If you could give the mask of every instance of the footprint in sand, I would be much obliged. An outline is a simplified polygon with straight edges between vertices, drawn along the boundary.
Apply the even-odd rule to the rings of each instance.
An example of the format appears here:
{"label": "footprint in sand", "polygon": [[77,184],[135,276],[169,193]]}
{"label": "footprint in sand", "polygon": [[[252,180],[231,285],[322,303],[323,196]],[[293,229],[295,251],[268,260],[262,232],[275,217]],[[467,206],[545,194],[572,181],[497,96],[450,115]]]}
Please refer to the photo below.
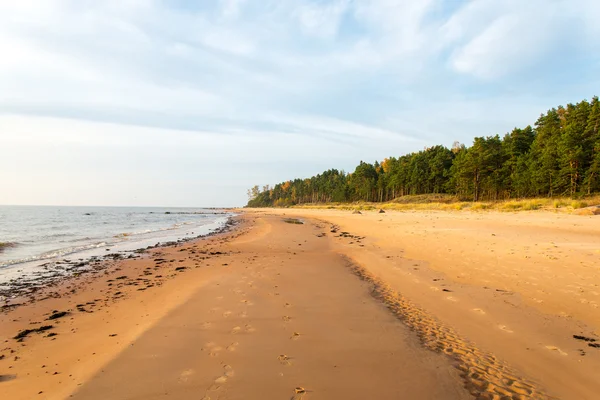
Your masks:
{"label": "footprint in sand", "polygon": [[199,326],[203,329],[208,329],[212,327],[212,323],[210,322],[204,322]]}
{"label": "footprint in sand", "polygon": [[298,340],[300,338],[301,334],[297,332],[293,332],[292,336],[289,338],[292,340]]}
{"label": "footprint in sand", "polygon": [[216,300],[221,300],[225,297],[221,296],[216,297]]}
{"label": "footprint in sand", "polygon": [[243,318],[247,318],[247,316],[248,316],[246,311],[243,311],[238,314],[239,316],[239,317]]}
{"label": "footprint in sand", "polygon": [[292,364],[290,360],[291,360],[290,357],[284,354],[280,355],[279,355],[277,359],[278,359],[281,364],[284,365],[288,366]]}
{"label": "footprint in sand", "polygon": [[224,376],[228,378],[234,376],[234,372],[233,368],[229,365],[225,364],[226,365],[223,365],[224,372]]}
{"label": "footprint in sand", "polygon": [[430,286],[430,290],[437,291],[441,290],[440,289],[436,287],[432,286]]}
{"label": "footprint in sand", "polygon": [[219,346],[214,346],[209,353],[210,356],[212,357],[216,357],[220,354],[218,353],[223,350],[223,348]]}
{"label": "footprint in sand", "polygon": [[232,343],[228,346],[226,348],[227,351],[234,351],[238,348],[236,347],[240,344],[238,342],[234,342]]}
{"label": "footprint in sand", "polygon": [[239,302],[246,304],[248,306],[252,306],[255,304],[250,301],[245,299],[244,299]]}
{"label": "footprint in sand", "polygon": [[483,310],[479,308],[475,308],[471,310],[482,315],[483,315],[487,313]]}
{"label": "footprint in sand", "polygon": [[446,299],[453,302],[457,302],[459,300],[455,298],[456,297],[451,296],[447,296]]}
{"label": "footprint in sand", "polygon": [[246,324],[243,328],[239,326],[235,326],[231,331],[232,334],[237,334],[242,333],[242,331],[247,333],[251,333],[255,331],[255,327],[254,329],[250,324]]}
{"label": "footprint in sand", "polygon": [[294,394],[290,400],[298,400],[303,399],[303,398],[307,391],[304,388],[300,387],[296,387],[294,390]]}
{"label": "footprint in sand", "polygon": [[502,325],[498,325],[498,328],[508,333],[512,333],[514,332],[507,327],[508,326]]}
{"label": "footprint in sand", "polygon": [[226,311],[223,313],[223,317],[227,318],[227,317],[231,316],[232,312],[230,311]]}
{"label": "footprint in sand", "polygon": [[561,355],[566,356],[569,354],[563,351],[559,348],[555,346],[549,345],[545,346],[545,348],[549,350],[558,352]]}
{"label": "footprint in sand", "polygon": [[219,352],[223,350],[224,349],[220,346],[213,342],[207,342],[202,349],[204,351],[208,351],[208,353],[211,357],[215,357],[218,356]]}
{"label": "footprint in sand", "polygon": [[289,322],[291,321],[291,317],[287,316],[283,316],[282,319],[285,322]]}
{"label": "footprint in sand", "polygon": [[186,370],[185,370],[180,374],[179,381],[184,383],[188,381],[189,377],[193,375],[194,374],[194,370],[190,369]]}
{"label": "footprint in sand", "polygon": [[284,305],[284,307],[288,308],[292,306],[291,304],[286,302]]}
{"label": "footprint in sand", "polygon": [[219,390],[223,384],[227,382],[228,378],[232,377],[234,375],[234,371],[232,367],[229,365],[223,365],[223,369],[224,371],[223,375],[222,375],[215,379],[214,383],[209,387],[209,390],[214,391]]}
{"label": "footprint in sand", "polygon": [[227,377],[225,376],[221,376],[216,379],[215,380],[213,384],[209,387],[209,390],[214,391],[220,389],[223,384],[226,383],[227,379]]}
{"label": "footprint in sand", "polygon": [[532,298],[533,301],[537,303],[542,303],[543,301],[543,300],[535,298]]}

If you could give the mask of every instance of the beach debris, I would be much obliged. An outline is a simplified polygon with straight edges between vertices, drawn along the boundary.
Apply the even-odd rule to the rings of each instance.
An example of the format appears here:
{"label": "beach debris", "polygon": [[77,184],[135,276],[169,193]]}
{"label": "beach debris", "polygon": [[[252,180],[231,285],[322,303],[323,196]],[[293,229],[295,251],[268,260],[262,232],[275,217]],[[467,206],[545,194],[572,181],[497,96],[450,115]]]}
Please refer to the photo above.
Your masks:
{"label": "beach debris", "polygon": [[580,335],[573,335],[573,338],[579,340],[587,342],[588,346],[594,348],[600,348],[600,343],[597,343],[597,339],[592,338]]}
{"label": "beach debris", "polygon": [[21,341],[29,335],[29,334],[34,333],[40,333],[48,330],[53,328],[54,326],[50,325],[46,325],[35,329],[26,329],[19,332],[13,339],[20,341]]}
{"label": "beach debris", "polygon": [[16,375],[0,375],[0,382],[4,382],[9,381],[15,379],[16,379]]}
{"label": "beach debris", "polygon": [[292,218],[287,218],[283,220],[283,222],[291,224],[304,224],[304,222],[298,219]]}
{"label": "beach debris", "polygon": [[290,360],[290,357],[284,354],[278,356],[278,360],[281,361],[279,362],[285,365],[289,365],[291,364],[289,360]]}
{"label": "beach debris", "polygon": [[54,310],[52,314],[46,319],[48,320],[52,320],[61,318],[70,314],[68,311],[60,311]]}
{"label": "beach debris", "polygon": [[382,209],[379,209],[378,213],[381,214],[386,212]]}
{"label": "beach debris", "polygon": [[584,341],[589,342],[596,342],[596,339],[587,337],[580,335],[573,335],[574,340],[575,339]]}

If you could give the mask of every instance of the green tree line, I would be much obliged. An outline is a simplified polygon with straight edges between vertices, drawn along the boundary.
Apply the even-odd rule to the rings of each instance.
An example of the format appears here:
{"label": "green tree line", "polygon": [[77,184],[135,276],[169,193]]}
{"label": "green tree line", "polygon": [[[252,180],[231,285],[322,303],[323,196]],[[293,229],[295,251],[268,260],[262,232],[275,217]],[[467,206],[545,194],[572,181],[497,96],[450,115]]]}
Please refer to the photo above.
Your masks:
{"label": "green tree line", "polygon": [[310,178],[292,180],[261,188],[256,186],[248,191],[250,207],[285,206],[308,203],[343,202],[365,201],[372,202],[384,202],[406,195],[441,193],[453,194],[463,199],[480,200],[501,200],[514,198],[588,195],[600,191],[600,105],[597,95],[590,102],[585,100],[575,104],[553,108],[538,118],[533,127],[516,128],[502,136],[476,137],[470,147],[455,142],[451,149],[438,145],[420,151],[371,163],[361,162],[352,173],[331,169]]}

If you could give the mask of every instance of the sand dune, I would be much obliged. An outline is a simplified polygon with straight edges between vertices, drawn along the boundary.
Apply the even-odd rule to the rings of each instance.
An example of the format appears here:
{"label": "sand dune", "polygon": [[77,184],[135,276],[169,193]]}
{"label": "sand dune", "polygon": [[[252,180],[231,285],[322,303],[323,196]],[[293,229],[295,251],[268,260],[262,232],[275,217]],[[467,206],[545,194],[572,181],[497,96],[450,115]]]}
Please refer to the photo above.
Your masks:
{"label": "sand dune", "polygon": [[[0,354],[0,390],[11,399],[105,399],[366,399],[504,399],[556,398],[595,399],[600,391],[600,348],[595,347],[600,323],[597,307],[600,230],[594,217],[545,214],[391,213],[381,214],[318,210],[248,210],[239,229],[231,233],[170,248],[156,249],[141,259],[119,262],[96,276],[84,276],[68,281],[51,298],[42,292],[34,302],[1,314],[0,336],[6,343]],[[47,331],[29,333],[21,342],[12,338],[23,329],[51,326]],[[290,223],[289,217],[302,219],[303,224]]]}

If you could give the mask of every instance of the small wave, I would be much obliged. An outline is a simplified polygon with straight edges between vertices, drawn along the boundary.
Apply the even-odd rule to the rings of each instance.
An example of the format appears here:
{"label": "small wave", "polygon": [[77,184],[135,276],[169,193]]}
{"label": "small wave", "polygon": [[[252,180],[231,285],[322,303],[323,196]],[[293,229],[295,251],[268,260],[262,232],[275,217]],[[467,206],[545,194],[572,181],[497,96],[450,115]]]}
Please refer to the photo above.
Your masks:
{"label": "small wave", "polygon": [[81,238],[77,238],[71,239],[65,242],[70,242],[87,241],[94,240],[94,238],[90,237],[85,237]]}
{"label": "small wave", "polygon": [[62,257],[71,254],[86,250],[97,248],[104,247],[109,244],[105,242],[99,242],[86,245],[69,247],[50,251],[42,254],[23,258],[17,259],[8,260],[0,262],[0,268],[9,266],[19,264],[36,261],[45,260]]}
{"label": "small wave", "polygon": [[145,229],[147,230],[133,232],[132,235],[140,235],[155,232],[162,230],[160,229],[153,230],[151,229]]}
{"label": "small wave", "polygon": [[72,234],[70,233],[54,233],[49,235],[43,236],[46,238],[56,238],[72,236]]}

